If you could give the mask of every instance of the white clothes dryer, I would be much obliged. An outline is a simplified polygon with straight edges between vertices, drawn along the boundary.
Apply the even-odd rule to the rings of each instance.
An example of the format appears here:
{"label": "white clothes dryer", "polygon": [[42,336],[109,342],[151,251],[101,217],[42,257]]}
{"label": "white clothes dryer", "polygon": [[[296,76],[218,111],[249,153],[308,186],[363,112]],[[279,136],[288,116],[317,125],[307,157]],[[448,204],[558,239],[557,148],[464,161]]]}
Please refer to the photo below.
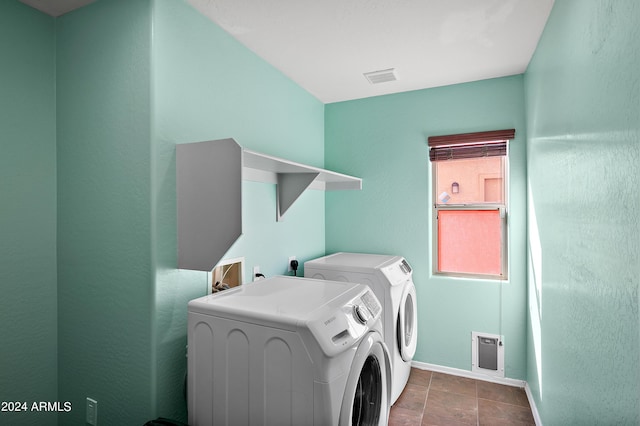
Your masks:
{"label": "white clothes dryer", "polygon": [[313,260],[304,263],[304,277],[364,284],[369,286],[383,305],[383,336],[391,354],[392,376],[392,387],[391,404],[395,403],[406,385],[410,374],[411,364],[417,345],[417,315],[416,292],[412,277],[412,269],[404,257],[396,256],[340,252]]}
{"label": "white clothes dryer", "polygon": [[188,305],[188,409],[189,425],[196,426],[227,425],[387,425],[390,405],[390,357],[382,336],[381,305],[370,288],[359,284],[316,280],[282,276],[261,280],[190,301]]}

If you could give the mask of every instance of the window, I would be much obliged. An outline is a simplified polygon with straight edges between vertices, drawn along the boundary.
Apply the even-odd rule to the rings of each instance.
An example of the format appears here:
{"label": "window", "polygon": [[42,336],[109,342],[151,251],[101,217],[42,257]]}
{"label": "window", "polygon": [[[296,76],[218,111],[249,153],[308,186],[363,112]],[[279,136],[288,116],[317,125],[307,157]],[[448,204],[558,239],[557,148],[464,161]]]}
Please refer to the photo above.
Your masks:
{"label": "window", "polygon": [[434,240],[434,273],[441,274],[498,279],[507,279],[507,227],[508,141],[514,137],[516,130],[506,130],[432,137],[428,139],[433,172]]}

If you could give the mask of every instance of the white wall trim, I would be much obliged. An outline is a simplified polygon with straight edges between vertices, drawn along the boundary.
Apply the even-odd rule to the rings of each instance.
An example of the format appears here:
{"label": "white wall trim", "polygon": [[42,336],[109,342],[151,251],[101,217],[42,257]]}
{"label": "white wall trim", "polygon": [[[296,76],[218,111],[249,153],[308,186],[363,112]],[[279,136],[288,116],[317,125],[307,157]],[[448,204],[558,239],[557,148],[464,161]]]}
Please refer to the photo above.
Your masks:
{"label": "white wall trim", "polygon": [[524,389],[530,405],[536,426],[542,426],[542,422],[530,389],[527,381],[508,378],[502,378],[465,370],[417,361],[412,361],[411,365],[418,369],[427,370],[463,377],[511,386],[522,388]]}
{"label": "white wall trim", "polygon": [[432,364],[415,361],[412,361],[412,366],[419,369],[434,371],[457,376],[475,379],[490,382],[523,388],[525,387],[526,382],[522,380],[492,376],[476,372]]}
{"label": "white wall trim", "polygon": [[530,388],[527,381],[526,383],[525,381],[525,387],[524,389],[528,399],[532,412],[536,426],[542,426],[542,422]]}

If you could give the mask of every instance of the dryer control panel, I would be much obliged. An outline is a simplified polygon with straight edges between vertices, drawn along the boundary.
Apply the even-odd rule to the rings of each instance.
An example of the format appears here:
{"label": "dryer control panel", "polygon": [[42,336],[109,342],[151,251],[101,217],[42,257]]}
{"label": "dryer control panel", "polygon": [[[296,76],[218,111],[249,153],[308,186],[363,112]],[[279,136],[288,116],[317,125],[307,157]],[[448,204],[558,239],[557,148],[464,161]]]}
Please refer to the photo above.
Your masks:
{"label": "dryer control panel", "polygon": [[380,269],[382,272],[392,285],[397,285],[405,282],[411,278],[412,274],[412,269],[408,263],[403,257],[400,260]]}
{"label": "dryer control panel", "polygon": [[379,320],[382,312],[382,306],[372,291],[368,288],[358,296],[338,309],[334,310],[307,324],[308,328],[313,334],[326,356],[333,356],[351,347],[370,330],[380,328]]}

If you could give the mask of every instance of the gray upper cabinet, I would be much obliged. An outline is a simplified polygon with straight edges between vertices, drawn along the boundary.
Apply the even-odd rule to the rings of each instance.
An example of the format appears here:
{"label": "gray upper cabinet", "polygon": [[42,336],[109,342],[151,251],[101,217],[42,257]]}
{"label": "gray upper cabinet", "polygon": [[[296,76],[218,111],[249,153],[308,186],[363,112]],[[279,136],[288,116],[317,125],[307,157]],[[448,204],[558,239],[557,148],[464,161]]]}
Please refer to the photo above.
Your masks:
{"label": "gray upper cabinet", "polygon": [[178,230],[178,268],[205,271],[210,271],[224,255],[242,233],[242,179],[277,184],[276,220],[281,221],[283,215],[306,189],[327,190],[361,190],[362,179],[290,161],[244,149],[232,138],[218,140],[176,145],[177,214]]}
{"label": "gray upper cabinet", "polygon": [[232,138],[216,141],[182,144],[176,145],[176,181],[177,203],[178,245],[178,269],[210,271],[242,233],[241,181],[242,177],[242,149]]}

